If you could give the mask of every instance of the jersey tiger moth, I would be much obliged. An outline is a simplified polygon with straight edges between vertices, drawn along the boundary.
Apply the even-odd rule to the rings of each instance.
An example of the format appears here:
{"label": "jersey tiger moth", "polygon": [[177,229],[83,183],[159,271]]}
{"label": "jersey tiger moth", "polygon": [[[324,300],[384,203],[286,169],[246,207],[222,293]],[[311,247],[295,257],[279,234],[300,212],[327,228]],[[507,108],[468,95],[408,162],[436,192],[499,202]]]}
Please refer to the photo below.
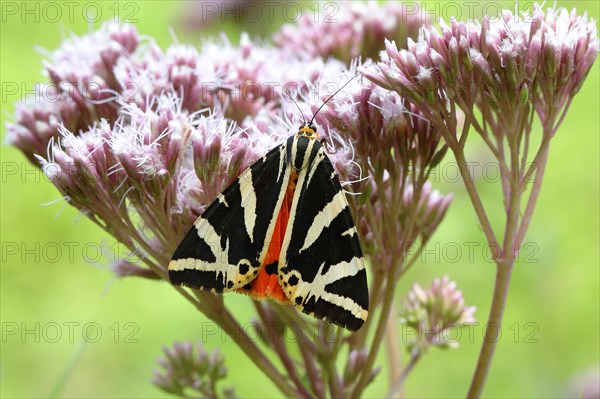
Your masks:
{"label": "jersey tiger moth", "polygon": [[281,303],[294,305],[304,313],[333,323],[352,331],[358,330],[367,318],[369,301],[366,272],[357,231],[342,187],[315,129],[311,123],[304,123],[296,134],[288,138],[286,142],[274,148],[243,172],[206,210],[195,222],[176,250],[169,265],[169,278],[173,284],[220,293],[230,291],[242,292],[258,299],[273,299]]}

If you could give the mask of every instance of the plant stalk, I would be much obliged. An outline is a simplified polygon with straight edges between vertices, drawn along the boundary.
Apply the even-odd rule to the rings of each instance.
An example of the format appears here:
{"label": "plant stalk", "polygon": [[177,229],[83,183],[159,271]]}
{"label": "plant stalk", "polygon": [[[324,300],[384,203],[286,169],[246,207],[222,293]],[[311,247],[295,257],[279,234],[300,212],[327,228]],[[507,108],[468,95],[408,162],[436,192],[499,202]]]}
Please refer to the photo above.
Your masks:
{"label": "plant stalk", "polygon": [[498,252],[500,248],[490,222],[471,176],[469,170],[464,154],[463,149],[455,149],[453,152],[463,181],[478,218],[483,231],[493,253],[494,260],[498,256]]}
{"label": "plant stalk", "polygon": [[379,348],[383,340],[386,330],[387,322],[394,299],[395,287],[394,275],[396,268],[392,266],[387,274],[385,294],[378,323],[372,341],[372,345],[365,365],[358,382],[352,394],[352,397],[358,397],[361,395],[369,380],[373,366],[375,362]]}
{"label": "plant stalk", "polygon": [[503,315],[507,300],[511,277],[518,249],[515,245],[515,239],[519,225],[521,194],[520,178],[518,177],[519,169],[519,150],[518,143],[514,139],[509,142],[511,158],[511,179],[509,183],[509,192],[510,192],[505,231],[501,254],[495,254],[496,264],[496,278],[492,302],[484,337],[477,364],[467,396],[469,398],[477,398],[481,396],[492,361],[496,345],[499,338]]}
{"label": "plant stalk", "polygon": [[510,262],[504,263],[498,263],[497,268],[496,279],[490,312],[482,346],[473,378],[466,398],[478,398],[481,396],[486,379],[490,368],[498,338],[508,294],[512,271],[514,264],[514,259]]}
{"label": "plant stalk", "polygon": [[[397,319],[389,316],[386,328],[387,330],[385,335],[387,347],[387,353],[390,372],[390,381],[392,382],[398,379],[402,372],[400,357],[401,352],[397,330]],[[390,312],[393,315],[398,314],[393,303]]]}
{"label": "plant stalk", "polygon": [[293,387],[289,385],[285,378],[277,369],[246,333],[227,310],[219,320],[215,320],[220,326],[236,343],[240,348],[277,387],[286,397],[298,397],[298,393]]}
{"label": "plant stalk", "polygon": [[416,351],[410,355],[410,359],[406,367],[402,371],[400,375],[394,380],[392,385],[389,390],[387,396],[389,398],[398,397],[403,384],[410,373],[420,358],[421,352]]}

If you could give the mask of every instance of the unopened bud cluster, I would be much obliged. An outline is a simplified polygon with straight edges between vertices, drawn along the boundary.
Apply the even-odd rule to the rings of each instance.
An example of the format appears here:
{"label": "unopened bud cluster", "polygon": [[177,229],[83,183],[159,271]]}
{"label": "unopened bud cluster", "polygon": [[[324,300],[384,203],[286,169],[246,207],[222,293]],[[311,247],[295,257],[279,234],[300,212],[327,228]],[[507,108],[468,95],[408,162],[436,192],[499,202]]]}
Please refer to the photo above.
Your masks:
{"label": "unopened bud cluster", "polygon": [[219,393],[215,391],[216,384],[227,376],[227,370],[224,364],[224,357],[216,350],[209,354],[205,350],[201,344],[194,344],[187,342],[175,342],[172,347],[163,347],[164,357],[157,360],[161,369],[154,371],[153,383],[165,392],[181,397],[186,397],[190,395],[206,397],[222,397],[229,398],[234,397],[232,390],[228,388]]}
{"label": "unopened bud cluster", "polygon": [[450,342],[443,337],[447,329],[458,328],[466,324],[476,322],[473,316],[476,309],[474,306],[466,306],[462,292],[457,288],[456,283],[450,280],[447,275],[441,279],[435,278],[430,288],[424,288],[415,283],[403,303],[401,314],[401,321],[418,332],[416,333],[408,344],[408,350],[416,349],[423,352],[428,346],[451,347],[458,345],[455,341]]}

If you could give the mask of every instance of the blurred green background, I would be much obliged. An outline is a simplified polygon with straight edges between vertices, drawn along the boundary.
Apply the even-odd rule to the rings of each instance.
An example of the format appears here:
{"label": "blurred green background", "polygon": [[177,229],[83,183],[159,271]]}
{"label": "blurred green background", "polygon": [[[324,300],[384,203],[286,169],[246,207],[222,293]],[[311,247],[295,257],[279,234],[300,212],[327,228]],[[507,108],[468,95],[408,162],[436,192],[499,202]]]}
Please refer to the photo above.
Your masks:
{"label": "blurred green background", "polygon": [[[110,251],[113,241],[88,220],[60,202],[47,206],[39,205],[59,198],[58,192],[15,149],[5,145],[0,148],[2,170],[1,217],[1,310],[2,332],[0,381],[2,397],[166,397],[149,382],[162,345],[178,340],[200,340],[205,320],[167,284],[134,279],[115,280],[107,260],[99,258],[98,248]],[[599,69],[597,61],[553,142],[541,197],[513,280],[500,341],[485,392],[487,397],[562,397],[571,381],[599,364],[599,117]],[[414,281],[429,286],[433,277],[448,274],[462,289],[468,305],[477,305],[476,317],[482,324],[462,333],[459,350],[444,351],[434,350],[424,357],[408,380],[406,390],[408,397],[459,397],[465,395],[475,365],[492,293],[495,267],[483,256],[483,237],[461,182],[450,183],[454,172],[447,163],[438,171],[435,186],[444,193],[454,192],[454,199],[446,219],[430,244],[431,251],[400,283],[399,294],[404,295]],[[62,2],[64,16],[55,22],[22,13],[8,15],[7,4],[34,9],[36,2],[2,2],[1,42],[2,138],[15,106],[36,83],[47,81],[41,73],[43,56],[33,48],[56,49],[67,32],[83,33],[92,28],[76,12],[71,21]],[[99,2],[105,20],[112,18],[115,12],[124,17],[131,13],[141,34],[153,37],[164,50],[173,40],[170,27],[179,41],[199,45],[200,39],[223,30],[235,41],[241,29],[263,34],[277,30],[277,24],[238,27],[231,23],[214,23],[201,32],[187,32],[181,19],[185,8],[182,3],[165,1],[127,2]],[[226,336],[214,335],[205,340],[206,349],[221,348],[230,371],[227,382],[242,397],[278,397],[278,391]],[[254,311],[246,297],[228,294],[227,301],[242,320],[249,320]],[[597,1],[559,1],[557,5],[586,10],[596,20],[600,14]],[[367,393],[371,397],[380,397],[386,393],[388,377],[385,368]],[[482,181],[478,182],[486,203],[498,203],[498,188]],[[491,160],[474,145],[471,160],[482,163]],[[505,222],[497,207],[490,208],[500,227]],[[18,93],[7,91],[7,83],[18,83]],[[472,260],[469,256],[469,245],[475,249]],[[515,3],[501,3],[513,9]],[[80,8],[88,3],[76,2]]]}

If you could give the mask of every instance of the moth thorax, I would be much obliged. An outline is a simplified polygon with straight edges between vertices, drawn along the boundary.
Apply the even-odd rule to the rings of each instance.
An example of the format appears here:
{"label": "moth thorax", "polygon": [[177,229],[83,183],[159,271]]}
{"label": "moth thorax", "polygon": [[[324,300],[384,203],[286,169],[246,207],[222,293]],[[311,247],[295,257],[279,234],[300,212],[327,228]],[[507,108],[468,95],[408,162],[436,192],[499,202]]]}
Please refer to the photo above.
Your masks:
{"label": "moth thorax", "polygon": [[312,138],[302,135],[296,135],[289,138],[292,140],[290,150],[290,157],[291,163],[295,169],[299,171],[308,167],[321,145],[320,142],[313,137]]}
{"label": "moth thorax", "polygon": [[299,129],[297,136],[305,137],[311,139],[319,139],[317,130],[312,124],[308,123],[304,123]]}

